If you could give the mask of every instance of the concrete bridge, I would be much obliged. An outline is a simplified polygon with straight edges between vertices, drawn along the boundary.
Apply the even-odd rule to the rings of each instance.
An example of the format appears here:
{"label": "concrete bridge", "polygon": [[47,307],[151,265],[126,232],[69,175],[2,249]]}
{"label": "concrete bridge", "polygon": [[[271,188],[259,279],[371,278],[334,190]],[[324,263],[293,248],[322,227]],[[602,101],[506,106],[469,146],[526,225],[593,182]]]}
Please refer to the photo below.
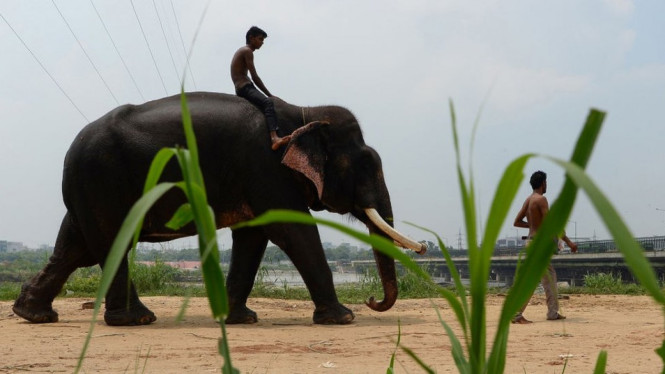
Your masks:
{"label": "concrete bridge", "polygon": [[[560,254],[552,257],[552,263],[557,273],[558,281],[566,281],[572,286],[583,286],[584,275],[598,273],[611,273],[620,277],[625,282],[637,282],[624,261],[621,252],[607,252],[605,253],[592,253]],[[491,258],[491,266],[489,282],[512,285],[519,256],[496,256]],[[451,282],[452,278],[444,259],[415,259],[415,261],[427,270],[432,277],[440,279],[444,282]],[[644,251],[645,255],[649,260],[659,279],[665,279],[665,251]],[[462,279],[469,279],[468,257],[453,257],[452,259]],[[375,261],[353,261],[352,266],[359,272],[363,272],[368,267],[375,267]],[[398,268],[401,268],[401,264],[397,263]]]}

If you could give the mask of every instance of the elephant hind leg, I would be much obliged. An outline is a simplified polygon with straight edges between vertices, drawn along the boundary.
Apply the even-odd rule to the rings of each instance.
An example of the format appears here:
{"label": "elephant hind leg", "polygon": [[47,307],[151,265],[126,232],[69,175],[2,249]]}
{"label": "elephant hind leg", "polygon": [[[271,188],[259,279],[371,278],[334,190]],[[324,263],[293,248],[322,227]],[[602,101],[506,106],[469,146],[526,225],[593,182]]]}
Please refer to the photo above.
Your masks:
{"label": "elephant hind leg", "polygon": [[68,212],[63,219],[53,254],[44,268],[29,281],[22,286],[21,292],[13,306],[14,313],[27,320],[34,323],[49,323],[58,321],[58,314],[52,307],[52,302],[61,290],[71,273],[79,267],[95,265],[97,261],[88,254],[83,237],[79,228]]}

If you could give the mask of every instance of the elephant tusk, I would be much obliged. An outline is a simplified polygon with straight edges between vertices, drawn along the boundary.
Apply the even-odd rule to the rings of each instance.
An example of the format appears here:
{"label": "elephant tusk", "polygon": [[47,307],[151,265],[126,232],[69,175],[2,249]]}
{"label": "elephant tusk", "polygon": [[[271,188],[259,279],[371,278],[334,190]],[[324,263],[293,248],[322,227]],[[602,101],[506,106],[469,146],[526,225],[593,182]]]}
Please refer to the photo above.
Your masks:
{"label": "elephant tusk", "polygon": [[388,224],[385,221],[374,208],[369,208],[364,211],[371,221],[382,231],[394,240],[396,244],[404,248],[410,249],[421,255],[425,253],[427,249],[426,244],[417,242],[400,233]]}

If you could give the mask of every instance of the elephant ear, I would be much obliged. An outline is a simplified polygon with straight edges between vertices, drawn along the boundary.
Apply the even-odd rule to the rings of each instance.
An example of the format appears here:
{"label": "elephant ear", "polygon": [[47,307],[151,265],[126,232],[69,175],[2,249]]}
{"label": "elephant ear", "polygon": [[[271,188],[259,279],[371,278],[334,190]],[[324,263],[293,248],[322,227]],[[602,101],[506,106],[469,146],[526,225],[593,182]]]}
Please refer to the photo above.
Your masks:
{"label": "elephant ear", "polygon": [[317,191],[319,199],[321,200],[324,186],[324,171],[325,163],[327,158],[323,138],[323,134],[326,130],[329,123],[317,121],[309,123],[293,132],[291,140],[288,145],[282,160],[282,164],[302,174],[312,181]]}

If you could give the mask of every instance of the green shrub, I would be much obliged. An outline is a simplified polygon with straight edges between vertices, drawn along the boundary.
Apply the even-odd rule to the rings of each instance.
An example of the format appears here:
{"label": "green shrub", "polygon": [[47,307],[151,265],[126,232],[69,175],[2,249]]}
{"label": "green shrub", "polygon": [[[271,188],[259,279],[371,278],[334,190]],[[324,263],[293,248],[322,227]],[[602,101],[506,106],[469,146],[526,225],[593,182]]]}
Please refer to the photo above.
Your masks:
{"label": "green shrub", "polygon": [[640,285],[631,283],[624,283],[622,279],[621,275],[616,275],[612,273],[597,273],[593,274],[588,274],[584,276],[585,291],[594,294],[644,294],[644,290]]}
{"label": "green shrub", "polygon": [[178,276],[181,271],[166,264],[160,260],[156,260],[154,265],[148,265],[136,263],[131,268],[131,278],[136,288],[138,293],[159,293],[165,288],[174,284]]}
{"label": "green shrub", "polygon": [[20,292],[21,287],[21,283],[13,282],[0,282],[0,300],[15,300],[18,296]]}
{"label": "green shrub", "polygon": [[96,267],[78,268],[70,277],[63,288],[62,294],[66,295],[70,293],[66,291],[73,292],[72,296],[89,296],[94,295],[97,291],[101,277],[101,268],[94,266]]}

